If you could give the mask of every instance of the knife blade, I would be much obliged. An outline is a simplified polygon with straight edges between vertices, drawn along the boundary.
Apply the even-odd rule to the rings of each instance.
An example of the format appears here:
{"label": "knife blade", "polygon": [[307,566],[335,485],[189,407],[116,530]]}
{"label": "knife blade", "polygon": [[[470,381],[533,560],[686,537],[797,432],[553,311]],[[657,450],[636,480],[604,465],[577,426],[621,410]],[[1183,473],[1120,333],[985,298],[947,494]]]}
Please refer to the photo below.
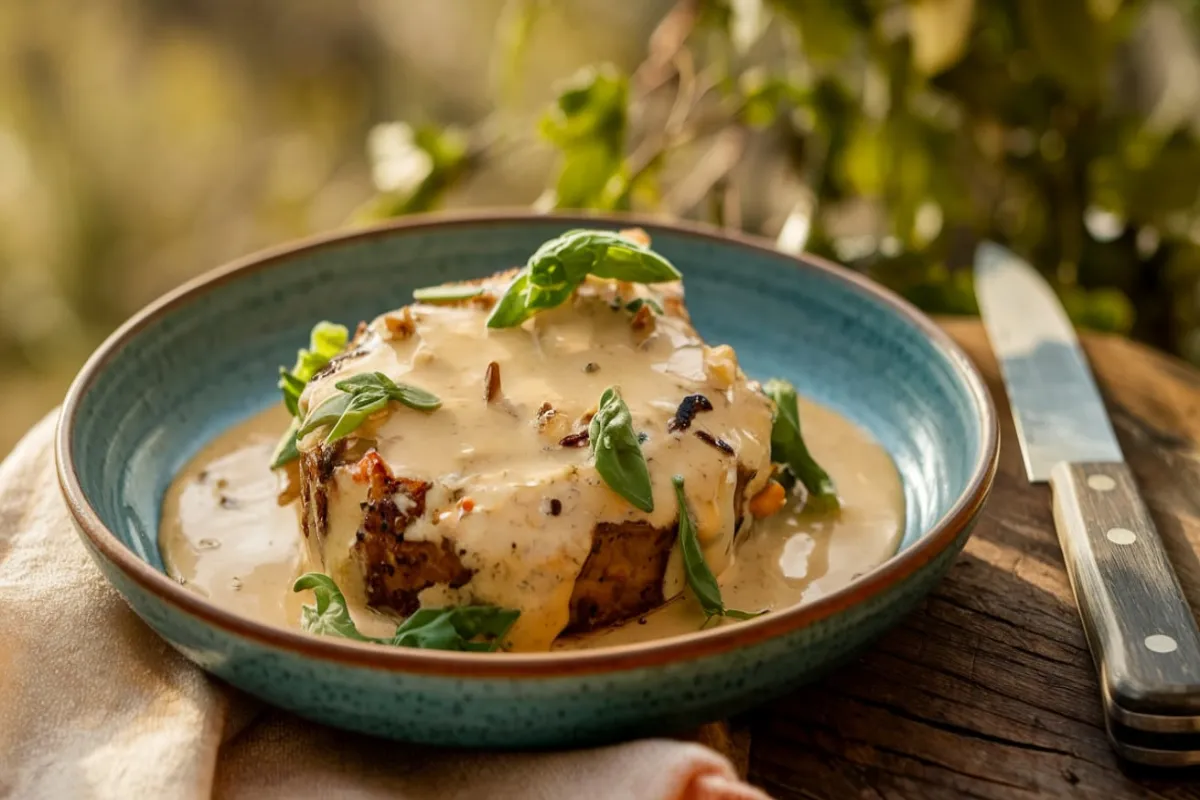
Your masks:
{"label": "knife blade", "polygon": [[1120,448],[1104,403],[1067,315],[1051,288],[1033,268],[1004,248],[986,241],[976,250],[975,287],[983,323],[1000,364],[1029,480],[1034,483],[1049,480],[1053,495],[1055,526],[1090,649],[1097,667],[1106,711],[1121,725],[1154,732],[1200,731],[1200,633],[1163,545]]}

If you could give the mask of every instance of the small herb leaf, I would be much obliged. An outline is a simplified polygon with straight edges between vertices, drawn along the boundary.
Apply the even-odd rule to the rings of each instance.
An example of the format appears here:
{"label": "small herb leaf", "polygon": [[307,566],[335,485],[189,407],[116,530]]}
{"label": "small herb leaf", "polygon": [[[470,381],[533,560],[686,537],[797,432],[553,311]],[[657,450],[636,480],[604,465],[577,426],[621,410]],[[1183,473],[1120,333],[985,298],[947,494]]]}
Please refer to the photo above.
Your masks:
{"label": "small herb leaf", "polygon": [[717,580],[705,560],[696,530],[688,510],[684,489],[684,478],[676,474],[672,480],[675,490],[679,514],[678,529],[678,537],[686,578],[689,586],[699,601],[707,618],[718,616],[727,616],[742,620],[754,618],[766,612],[748,612],[725,608]]}
{"label": "small herb leaf", "polygon": [[308,381],[335,356],[343,350],[349,338],[349,333],[346,327],[325,321],[316,324],[311,331],[309,348],[299,350],[295,364],[290,371],[280,367],[281,378],[279,385],[284,396],[284,401],[293,415],[297,414],[296,402]]}
{"label": "small herb leaf", "polygon": [[546,242],[531,256],[526,265],[510,285],[486,322],[491,329],[518,326],[539,310],[556,307],[566,301],[590,273],[598,277],[645,283],[652,283],[678,280],[681,274],[672,264],[660,255],[616,233],[598,230],[572,230]]}
{"label": "small herb leaf", "polygon": [[320,573],[310,572],[300,577],[293,586],[293,591],[314,590],[316,606],[302,606],[301,625],[306,632],[403,647],[458,651],[493,652],[502,646],[509,631],[520,615],[520,611],[492,606],[469,606],[419,609],[399,625],[391,639],[369,638],[358,631],[351,617],[343,594],[330,577]]}
{"label": "small herb leaf", "polygon": [[488,317],[487,326],[491,328],[505,328],[518,326],[535,313],[529,307],[527,295],[529,290],[529,277],[527,268],[521,270],[513,280]]}
{"label": "small herb leaf", "polygon": [[350,399],[343,412],[327,435],[325,440],[326,444],[330,444],[343,438],[359,428],[371,415],[386,408],[390,399],[387,394],[379,391],[368,390],[349,395]]}
{"label": "small herb leaf", "polygon": [[[343,326],[323,321],[314,326],[310,334],[309,348],[298,351],[295,364],[291,370],[281,366],[279,370],[280,376],[278,384],[286,407],[293,417],[299,417],[299,399],[309,380],[335,356],[343,350],[349,338],[349,331]],[[296,445],[296,426],[292,425],[282,438],[273,455],[271,469],[278,468],[299,457],[299,451]]]}
{"label": "small herb leaf", "polygon": [[331,396],[310,412],[298,430],[297,437],[302,437],[323,425],[333,425],[325,440],[327,444],[335,442],[356,430],[373,414],[386,408],[391,399],[418,410],[431,411],[440,407],[442,401],[434,395],[418,388],[402,384],[396,384],[381,372],[357,374],[334,384],[340,393]]}
{"label": "small herb leaf", "polygon": [[299,427],[299,421],[294,417],[277,445],[272,457],[271,469],[276,469],[283,466],[293,460],[297,459],[300,455],[297,444],[297,434]]}
{"label": "small herb leaf", "polygon": [[651,310],[660,316],[664,314],[663,308],[656,300],[649,298],[643,298],[639,297],[630,301],[624,306],[625,310],[635,314],[638,311],[644,306],[649,306]]}
{"label": "small herb leaf", "polygon": [[589,442],[597,471],[608,486],[642,511],[651,512],[654,508],[651,483],[647,465],[637,434],[633,428],[632,415],[615,387],[609,387],[602,394],[598,408],[589,425]]}
{"label": "small herb leaf", "polygon": [[[428,649],[493,652],[503,644],[503,640],[520,615],[520,611],[492,606],[464,606],[462,607],[419,609],[398,627],[390,644]],[[484,636],[484,641],[476,640]]]}
{"label": "small herb leaf", "polygon": [[430,304],[453,303],[481,296],[485,290],[484,285],[461,284],[463,285],[439,286],[427,287],[414,290],[413,299],[418,302]]}
{"label": "small herb leaf", "polygon": [[315,606],[304,605],[301,610],[301,626],[304,631],[316,634],[339,636],[359,641],[380,641],[363,635],[358,631],[350,614],[343,594],[334,581],[328,576],[320,573],[310,572],[301,576],[293,585],[293,591],[298,592],[307,589],[313,590],[316,601]]}
{"label": "small herb leaf", "polygon": [[803,440],[799,418],[797,392],[791,384],[781,379],[771,379],[764,386],[764,391],[775,403],[776,411],[771,434],[771,458],[773,462],[785,465],[795,478],[803,484],[808,492],[808,502],[820,509],[829,510],[837,509],[840,505],[835,485],[829,475],[813,458]]}
{"label": "small herb leaf", "polygon": [[316,408],[309,412],[297,432],[297,438],[303,437],[320,426],[334,424],[338,421],[348,408],[353,395],[346,393],[331,395]]}

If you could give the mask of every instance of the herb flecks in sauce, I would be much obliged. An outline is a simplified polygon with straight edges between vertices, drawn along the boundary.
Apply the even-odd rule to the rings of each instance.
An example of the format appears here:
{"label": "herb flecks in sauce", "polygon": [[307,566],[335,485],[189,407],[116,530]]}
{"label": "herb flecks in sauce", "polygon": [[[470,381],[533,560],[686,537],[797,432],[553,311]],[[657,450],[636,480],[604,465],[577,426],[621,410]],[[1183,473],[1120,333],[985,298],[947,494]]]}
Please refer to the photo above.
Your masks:
{"label": "herb flecks in sauce", "polygon": [[491,328],[517,327],[538,312],[558,306],[565,302],[582,283],[588,275],[636,283],[657,283],[680,280],[680,273],[670,262],[647,247],[617,233],[597,230],[573,230],[543,244],[516,275],[488,318],[487,325]]}
{"label": "herb flecks in sauce", "polygon": [[808,503],[818,510],[837,510],[840,505],[836,487],[828,474],[813,458],[803,439],[799,417],[797,392],[792,384],[780,379],[770,379],[763,387],[764,393],[774,401],[776,408],[771,435],[771,460],[786,467],[786,471],[782,477],[786,488],[788,476],[801,482],[808,492]]}
{"label": "herb flecks in sauce", "polygon": [[419,609],[398,626],[391,638],[376,638],[363,635],[354,623],[342,592],[330,577],[321,573],[309,572],[297,579],[293,586],[293,591],[313,590],[316,605],[304,605],[301,612],[301,628],[307,632],[395,646],[455,651],[494,652],[502,646],[505,637],[520,615],[520,611],[492,606],[465,606]]}

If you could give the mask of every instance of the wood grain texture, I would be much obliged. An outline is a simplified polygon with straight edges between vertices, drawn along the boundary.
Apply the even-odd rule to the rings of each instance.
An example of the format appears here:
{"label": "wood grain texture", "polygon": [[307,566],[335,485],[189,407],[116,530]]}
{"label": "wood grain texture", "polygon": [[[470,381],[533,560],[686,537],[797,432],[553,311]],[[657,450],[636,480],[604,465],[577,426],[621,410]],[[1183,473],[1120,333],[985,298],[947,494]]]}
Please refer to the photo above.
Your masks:
{"label": "wood grain texture", "polygon": [[[822,681],[752,714],[751,780],[779,798],[842,799],[1075,798],[1200,798],[1200,772],[1162,773],[1121,766],[1107,742],[1099,690],[1054,529],[1049,487],[1028,484],[996,363],[981,327],[975,321],[947,321],[944,325],[980,367],[997,402],[1002,428],[1001,462],[992,497],[973,536],[945,580],[902,625],[885,635],[866,655]],[[1083,341],[1129,463],[1193,610],[1200,604],[1200,373],[1121,338],[1089,337]]]}
{"label": "wood grain texture", "polygon": [[1200,730],[1200,634],[1129,466],[1119,463],[1062,465],[1055,465],[1051,478],[1056,530],[1093,659],[1102,665],[1099,671],[1107,714],[1122,725],[1159,732],[1192,732]]}

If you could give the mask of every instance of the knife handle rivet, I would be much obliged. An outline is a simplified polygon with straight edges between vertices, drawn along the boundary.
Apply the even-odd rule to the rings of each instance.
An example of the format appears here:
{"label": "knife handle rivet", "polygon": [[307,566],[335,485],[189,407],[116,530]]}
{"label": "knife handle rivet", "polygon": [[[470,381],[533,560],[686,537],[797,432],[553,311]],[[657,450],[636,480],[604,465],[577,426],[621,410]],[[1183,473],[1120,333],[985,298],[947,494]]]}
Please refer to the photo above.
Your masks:
{"label": "knife handle rivet", "polygon": [[1133,531],[1120,527],[1110,529],[1106,532],[1106,536],[1112,543],[1120,545],[1130,545],[1134,543],[1137,538]]}
{"label": "knife handle rivet", "polygon": [[1086,482],[1089,488],[1095,491],[1102,492],[1110,491],[1115,488],[1116,484],[1115,480],[1107,475],[1097,474],[1088,477]]}
{"label": "knife handle rivet", "polygon": [[1170,653],[1176,650],[1178,646],[1176,640],[1169,636],[1162,634],[1154,634],[1145,638],[1144,643],[1148,650],[1158,653]]}

